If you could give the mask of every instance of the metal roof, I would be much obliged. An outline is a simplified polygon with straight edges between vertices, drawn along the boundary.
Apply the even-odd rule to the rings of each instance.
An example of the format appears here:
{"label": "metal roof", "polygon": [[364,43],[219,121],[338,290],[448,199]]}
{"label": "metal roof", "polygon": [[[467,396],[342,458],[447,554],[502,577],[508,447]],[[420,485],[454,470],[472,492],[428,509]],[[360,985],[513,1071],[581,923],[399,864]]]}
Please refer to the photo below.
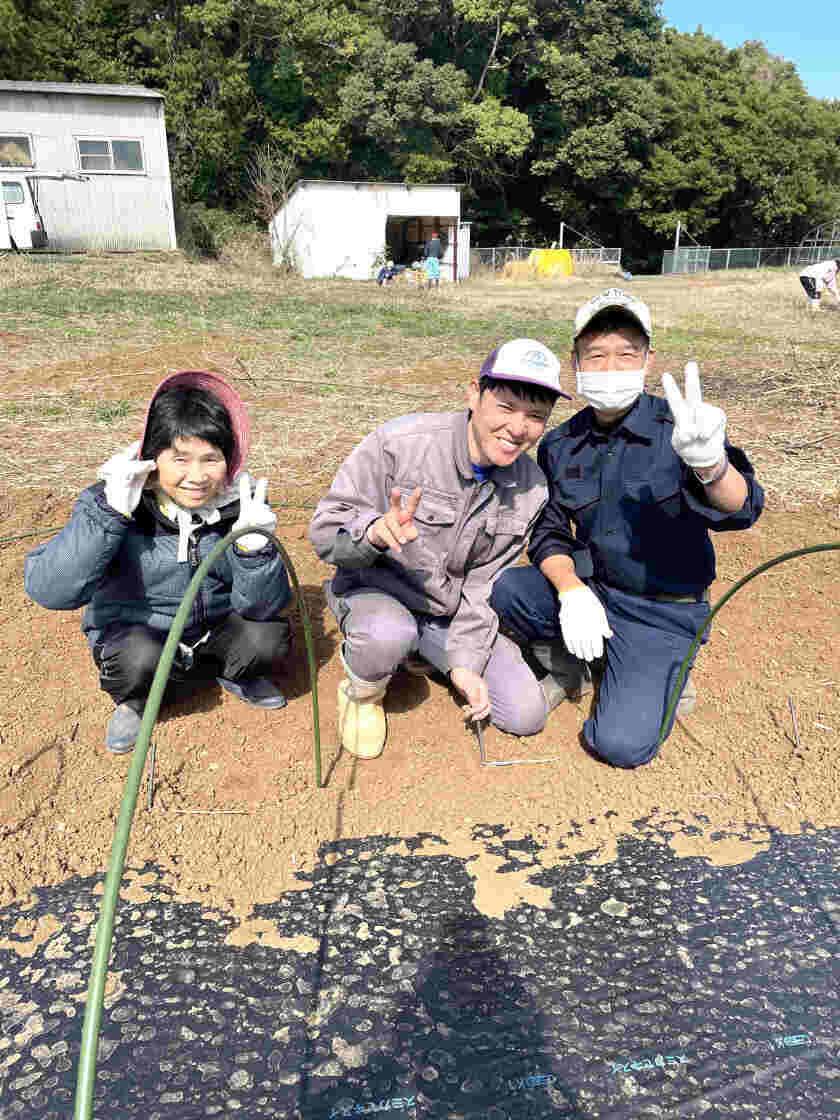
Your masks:
{"label": "metal roof", "polygon": [[299,179],[294,187],[306,185],[345,185],[376,187],[400,187],[407,190],[416,189],[452,189],[459,190],[464,189],[464,184],[454,183],[408,183],[403,181],[359,180]]}
{"label": "metal roof", "polygon": [[24,81],[0,80],[0,92],[58,93],[104,96],[163,99],[163,93],[140,86],[108,84]]}

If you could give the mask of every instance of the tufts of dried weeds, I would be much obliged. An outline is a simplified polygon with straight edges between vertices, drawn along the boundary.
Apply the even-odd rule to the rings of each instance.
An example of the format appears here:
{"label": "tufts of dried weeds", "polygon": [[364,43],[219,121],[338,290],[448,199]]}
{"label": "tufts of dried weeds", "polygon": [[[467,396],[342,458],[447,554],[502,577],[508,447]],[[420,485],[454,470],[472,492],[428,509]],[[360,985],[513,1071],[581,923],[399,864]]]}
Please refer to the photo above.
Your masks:
{"label": "tufts of dried weeds", "polygon": [[[263,240],[244,237],[228,246],[222,260],[198,263],[175,253],[56,258],[0,257],[0,370],[4,387],[4,410],[0,412],[0,466],[11,485],[47,485],[66,495],[91,482],[96,467],[115,447],[136,437],[144,403],[163,375],[179,368],[213,368],[235,382],[255,414],[252,469],[272,479],[272,492],[283,501],[314,504],[348,450],[373,427],[400,413],[462,407],[464,387],[490,348],[506,337],[533,334],[566,355],[575,308],[597,291],[624,282],[613,276],[576,276],[559,282],[499,281],[486,276],[435,291],[333,280],[305,281],[273,269]],[[840,398],[840,313],[810,314],[794,274],[762,271],[640,278],[624,284],[650,304],[655,322],[656,370],[678,374],[687,359],[699,360],[706,395],[729,412],[731,440],[747,449],[774,505],[791,507],[837,500],[840,463],[838,402]],[[557,423],[573,410],[564,403],[555,416]],[[574,389],[568,363],[564,363],[566,388]],[[658,371],[650,387],[659,390]]]}

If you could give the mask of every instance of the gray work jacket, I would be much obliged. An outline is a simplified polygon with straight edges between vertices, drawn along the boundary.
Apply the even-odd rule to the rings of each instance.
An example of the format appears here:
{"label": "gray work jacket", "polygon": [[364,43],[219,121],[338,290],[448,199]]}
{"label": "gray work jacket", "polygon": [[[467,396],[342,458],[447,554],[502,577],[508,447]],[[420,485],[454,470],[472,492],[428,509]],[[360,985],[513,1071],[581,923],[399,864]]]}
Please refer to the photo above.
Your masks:
{"label": "gray work jacket", "polygon": [[[308,532],[319,558],[338,567],[332,586],[336,596],[357,588],[376,589],[392,596],[413,612],[451,619],[446,649],[450,666],[467,668],[481,674],[487,665],[498,630],[498,619],[488,600],[496,576],[517,559],[536,518],[547,501],[547,485],[541,469],[525,454],[509,467],[496,468],[491,479],[481,484],[474,476],[467,441],[468,412],[413,414],[388,422],[366,437],[343,463],[327,495],[319,502]],[[391,489],[396,486],[406,498],[418,485],[423,493],[414,520],[420,536],[397,552],[376,549],[365,537],[369,525],[388,510]]]}

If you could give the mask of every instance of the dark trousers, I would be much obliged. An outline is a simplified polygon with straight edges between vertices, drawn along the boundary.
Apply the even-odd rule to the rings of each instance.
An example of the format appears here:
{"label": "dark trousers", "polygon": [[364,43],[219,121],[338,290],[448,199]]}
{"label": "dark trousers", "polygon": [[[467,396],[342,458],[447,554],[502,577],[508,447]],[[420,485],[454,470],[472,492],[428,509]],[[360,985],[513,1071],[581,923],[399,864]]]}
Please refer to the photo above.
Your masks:
{"label": "dark trousers", "polygon": [[[593,752],[614,765],[631,769],[650,761],[657,752],[660,726],[682,662],[701,623],[710,612],[708,602],[658,602],[592,581],[589,585],[605,607],[613,637],[605,640],[605,667],[593,716],[585,721],[582,734]],[[506,570],[493,586],[491,603],[502,621],[516,634],[528,642],[537,640],[562,641],[557,591],[535,567],[519,567]]]}
{"label": "dark trousers", "polygon": [[805,292],[809,299],[814,300],[819,298],[816,285],[816,281],[813,277],[805,276],[800,276],[800,282]]}
{"label": "dark trousers", "polygon": [[[177,684],[208,682],[219,676],[236,681],[268,674],[274,662],[288,656],[291,630],[288,620],[284,618],[267,621],[252,621],[232,612],[212,629],[208,640],[196,648],[192,665],[180,654],[176,654],[170,674],[166,697],[171,700],[177,692]],[[100,673],[100,686],[118,704],[131,700],[146,700],[167,637],[166,633],[146,626],[116,623],[106,627],[93,651],[93,656]],[[200,635],[182,639],[191,645]]]}

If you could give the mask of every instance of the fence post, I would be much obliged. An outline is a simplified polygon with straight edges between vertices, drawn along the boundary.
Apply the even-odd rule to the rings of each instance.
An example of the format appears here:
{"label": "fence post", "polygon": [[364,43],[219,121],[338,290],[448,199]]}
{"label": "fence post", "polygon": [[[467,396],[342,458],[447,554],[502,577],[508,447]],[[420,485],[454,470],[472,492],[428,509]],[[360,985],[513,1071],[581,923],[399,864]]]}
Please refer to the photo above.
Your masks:
{"label": "fence post", "polygon": [[727,248],[726,265],[726,270],[729,270],[730,266],[730,259],[731,249]]}
{"label": "fence post", "polygon": [[789,247],[787,253],[787,267],[790,267],[791,261],[791,247]]}

